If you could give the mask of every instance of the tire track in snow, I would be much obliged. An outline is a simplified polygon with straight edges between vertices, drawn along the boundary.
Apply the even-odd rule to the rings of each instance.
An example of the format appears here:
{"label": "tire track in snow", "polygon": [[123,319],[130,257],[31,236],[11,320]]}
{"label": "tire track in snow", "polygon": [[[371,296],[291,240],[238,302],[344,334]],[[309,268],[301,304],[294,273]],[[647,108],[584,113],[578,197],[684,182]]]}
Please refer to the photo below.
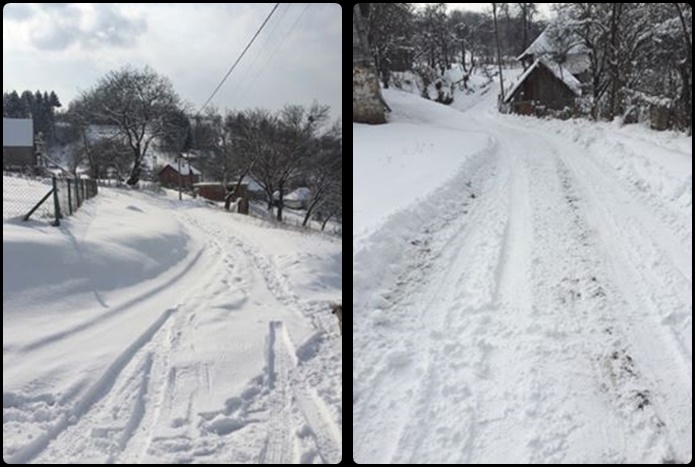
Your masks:
{"label": "tire track in snow", "polygon": [[[296,463],[295,453],[299,454],[297,436],[310,437],[315,445],[316,452],[324,463],[339,463],[341,456],[342,444],[340,431],[322,400],[300,378],[296,350],[285,326],[281,321],[272,321],[269,326],[267,366],[267,384],[270,391],[269,395],[270,415],[267,423],[269,430],[263,447],[259,455],[259,463],[266,464]],[[312,455],[312,450],[302,453],[303,459],[308,460]],[[308,431],[303,428],[304,422],[309,427]]]}
{"label": "tire track in snow", "polygon": [[[291,340],[287,328],[281,322],[276,322],[284,345],[272,352],[273,358],[277,358],[278,350],[282,351],[283,365],[287,362],[283,359],[289,358],[291,362],[292,395],[296,398],[305,419],[309,424],[315,438],[319,455],[328,462],[338,461],[342,452],[342,438],[341,431],[324,400],[315,388],[302,376],[304,369],[299,367],[299,358],[303,366],[312,360],[322,345],[321,335],[336,335],[335,319],[328,312],[328,306],[324,303],[302,301],[293,291],[290,284],[270,258],[260,252],[253,246],[245,242],[228,230],[223,231],[219,226],[206,224],[198,219],[188,216],[193,224],[216,239],[222,237],[229,240],[236,249],[244,255],[260,274],[266,289],[274,296],[278,303],[293,311],[299,316],[309,319],[316,331],[300,348],[298,352]],[[263,450],[265,458],[272,453],[277,443],[267,441]],[[277,339],[277,332],[273,331],[273,339]]]}
{"label": "tire track in snow", "polygon": [[[94,383],[90,387],[80,399],[60,420],[41,435],[7,459],[8,463],[28,463],[37,456],[70,427],[84,421],[88,421],[85,417],[96,404],[108,395],[116,384],[118,378],[134,357],[153,337],[164,325],[176,310],[172,308],[165,311],[149,328],[118,356],[114,362],[109,366],[98,380]],[[78,427],[74,430],[86,432],[90,431],[88,427]],[[152,367],[146,364],[146,368]]]}
{"label": "tire track in snow", "polygon": [[[121,459],[139,459],[145,452],[152,438],[150,432],[157,423],[164,402],[168,396],[167,387],[164,383],[169,366],[169,354],[177,344],[178,338],[199,307],[191,308],[188,303],[197,291],[205,290],[213,284],[211,280],[223,266],[221,257],[217,257],[214,263],[197,277],[175,307],[170,308],[112,363],[102,376],[80,399],[67,419],[68,425],[54,435],[49,443],[34,453],[38,454],[46,447],[50,448],[41,456],[62,462],[66,459],[83,459],[87,461],[95,460],[121,463]],[[202,253],[202,249],[186,269],[197,263]],[[144,396],[156,402],[145,407]],[[144,452],[138,452],[144,438]],[[138,393],[142,397],[133,397],[131,393]],[[137,447],[130,447],[132,440]],[[170,319],[174,314],[177,319]]]}
{"label": "tire track in snow", "polygon": [[[192,412],[193,400],[201,390],[200,385],[205,384],[210,385],[207,366],[202,369],[198,366],[192,368],[170,363],[169,357],[182,351],[181,346],[185,339],[187,330],[195,326],[195,320],[201,311],[215,307],[211,302],[233,277],[228,267],[227,255],[218,241],[213,236],[207,235],[206,244],[209,250],[214,251],[212,264],[197,274],[194,282],[182,298],[178,315],[160,349],[162,356],[158,361],[157,380],[151,386],[151,399],[155,402],[149,405],[155,408],[147,413],[142,422],[137,439],[121,455],[120,461],[127,463],[140,463],[150,460],[160,460],[173,456],[172,462],[188,462],[198,457],[210,456],[219,450],[218,446],[210,445],[203,435],[199,444],[193,443]],[[177,410],[177,403],[181,397],[187,398],[186,411]],[[193,378],[196,389],[190,391],[185,383],[189,378]],[[185,394],[180,394],[179,386],[184,388]],[[189,224],[199,227],[191,218]]]}
{"label": "tire track in snow", "polygon": [[[640,227],[648,216],[637,206],[613,185],[606,175],[598,171],[588,162],[567,157],[566,162],[575,180],[592,203],[585,208],[585,216],[601,227],[600,240],[612,254],[610,263],[617,286],[626,303],[627,317],[633,325],[623,331],[636,368],[634,378],[625,378],[624,390],[618,393],[620,403],[624,404],[624,393],[649,394],[649,403],[640,411],[655,413],[656,421],[640,429],[650,445],[661,444],[668,457],[682,459],[692,456],[692,418],[683,417],[682,413],[692,413],[692,357],[691,336],[685,336],[681,330],[692,308],[691,295],[686,292],[691,287],[689,266],[683,266],[681,261],[673,262],[669,251],[673,250],[673,246],[662,248],[663,242],[673,242],[672,236],[658,236],[659,229]],[[640,417],[631,417],[629,422],[635,431],[639,430]],[[667,389],[669,397],[663,397],[662,389]],[[611,200],[613,203],[601,203],[598,199]],[[650,226],[660,224],[652,219]]]}
{"label": "tire track in snow", "polygon": [[341,457],[342,447],[342,442],[340,430],[333,420],[325,404],[318,396],[315,391],[299,378],[297,351],[289,335],[287,328],[281,323],[276,323],[276,328],[279,329],[282,345],[276,350],[285,353],[291,363],[290,384],[292,392],[302,414],[312,431],[312,435],[316,443],[318,451],[325,463],[338,463]]}
{"label": "tire track in snow", "polygon": [[283,464],[292,462],[292,453],[293,449],[290,428],[291,391],[289,377],[289,372],[292,365],[288,354],[282,347],[283,343],[278,343],[278,332],[282,332],[283,326],[281,322],[271,322],[269,326],[267,365],[267,383],[271,393],[270,418],[268,422],[269,432],[259,458],[259,464]]}

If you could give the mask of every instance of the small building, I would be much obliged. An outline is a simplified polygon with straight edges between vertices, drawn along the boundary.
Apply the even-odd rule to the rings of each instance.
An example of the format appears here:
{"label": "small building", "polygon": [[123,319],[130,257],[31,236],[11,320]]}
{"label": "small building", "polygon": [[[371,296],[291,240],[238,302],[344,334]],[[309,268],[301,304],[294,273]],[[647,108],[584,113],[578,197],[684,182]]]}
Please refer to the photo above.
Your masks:
{"label": "small building", "polygon": [[579,81],[566,69],[559,64],[550,62],[538,57],[533,63],[519,78],[506,95],[503,102],[506,110],[519,114],[530,115],[537,114],[540,107],[546,109],[561,110],[567,107],[573,107],[575,98],[581,97],[581,89]]}
{"label": "small building", "polygon": [[586,48],[576,36],[551,23],[517,59],[521,62],[525,70],[506,94],[500,110],[529,115],[540,115],[549,110],[561,110],[567,107],[574,108],[575,98],[582,96],[582,83],[588,79],[590,62]]}
{"label": "small building", "polygon": [[179,174],[179,164],[168,163],[161,168],[158,173],[158,181],[163,186],[171,188],[178,188],[180,184],[183,188],[188,190],[192,189],[194,184],[199,182],[201,172],[197,169],[186,162],[181,162],[181,171]]}
{"label": "small building", "polygon": [[[307,209],[311,198],[311,192],[309,188],[304,187],[300,187],[287,194],[283,198],[283,203],[284,207],[292,209]],[[274,198],[276,202],[279,200],[279,192],[276,191],[274,194]]]}
{"label": "small building", "polygon": [[204,182],[202,183],[195,183],[193,187],[195,195],[213,201],[217,201],[221,202],[225,201],[226,194],[234,189],[233,198],[248,198],[248,182],[242,182],[237,188],[237,182],[232,182],[228,183],[226,189],[221,182]]}
{"label": "small building", "polygon": [[19,119],[3,118],[3,169],[12,168],[18,168],[35,167],[37,163],[36,155],[34,151],[33,126],[33,119]]}

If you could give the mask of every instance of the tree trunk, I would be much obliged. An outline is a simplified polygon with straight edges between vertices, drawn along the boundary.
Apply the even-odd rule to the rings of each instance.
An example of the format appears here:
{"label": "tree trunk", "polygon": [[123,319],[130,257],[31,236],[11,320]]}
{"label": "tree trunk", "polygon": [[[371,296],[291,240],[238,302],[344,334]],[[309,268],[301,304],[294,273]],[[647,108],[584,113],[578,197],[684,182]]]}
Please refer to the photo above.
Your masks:
{"label": "tree trunk", "polygon": [[527,30],[527,9],[526,4],[520,4],[522,11],[522,49],[520,53],[524,52],[528,46],[527,41],[528,41]]}
{"label": "tree trunk", "polygon": [[465,42],[462,38],[461,43],[462,59],[462,63],[463,71],[466,72],[467,72],[466,66],[465,55]]}
{"label": "tree trunk", "polygon": [[307,212],[303,221],[302,226],[306,226],[310,218],[312,212],[318,202],[318,200],[314,200],[308,207]]}
{"label": "tree trunk", "polygon": [[[692,47],[692,43],[680,3],[673,3],[676,8],[683,31],[683,39],[686,50],[686,59],[680,69],[682,83],[681,106],[682,107],[679,118],[682,120],[680,123],[687,128],[688,135],[692,135]],[[684,5],[693,8],[688,3]]]}
{"label": "tree trunk", "polygon": [[322,223],[321,231],[324,231],[327,223],[332,216],[333,215],[328,215],[324,220]]}
{"label": "tree trunk", "polygon": [[129,177],[126,183],[131,186],[137,185],[140,179],[141,171],[141,162],[139,158],[138,157],[135,161],[133,168]]}
{"label": "tree trunk", "polygon": [[282,216],[283,208],[284,200],[283,202],[284,193],[284,189],[283,184],[280,184],[279,190],[279,197],[277,211],[277,220],[278,222],[282,222]]}
{"label": "tree trunk", "polygon": [[496,11],[497,11],[496,3],[492,3],[493,9],[493,15],[495,31],[496,44],[498,64],[499,72],[500,85],[501,93],[500,91],[501,100],[500,102],[504,100],[504,91],[502,71],[500,46],[498,26],[497,17]]}
{"label": "tree trunk", "polygon": [[611,78],[608,114],[606,116],[609,121],[613,119],[619,112],[619,94],[621,86],[618,51],[619,45],[619,24],[622,8],[622,4],[618,3],[612,3],[611,19],[610,42],[610,78]]}

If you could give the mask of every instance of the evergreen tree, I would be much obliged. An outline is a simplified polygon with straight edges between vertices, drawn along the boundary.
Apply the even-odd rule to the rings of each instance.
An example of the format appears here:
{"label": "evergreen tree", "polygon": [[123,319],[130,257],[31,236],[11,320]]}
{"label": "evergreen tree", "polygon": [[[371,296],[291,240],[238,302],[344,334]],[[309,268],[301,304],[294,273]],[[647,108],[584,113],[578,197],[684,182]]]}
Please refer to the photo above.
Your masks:
{"label": "evergreen tree", "polygon": [[54,91],[51,91],[50,95],[48,99],[49,102],[52,107],[56,107],[59,108],[62,106],[58,98],[58,97]]}
{"label": "evergreen tree", "polygon": [[25,101],[20,97],[16,91],[12,91],[11,93],[5,95],[3,101],[3,116],[10,118],[25,118],[29,115],[29,110],[27,106]]}

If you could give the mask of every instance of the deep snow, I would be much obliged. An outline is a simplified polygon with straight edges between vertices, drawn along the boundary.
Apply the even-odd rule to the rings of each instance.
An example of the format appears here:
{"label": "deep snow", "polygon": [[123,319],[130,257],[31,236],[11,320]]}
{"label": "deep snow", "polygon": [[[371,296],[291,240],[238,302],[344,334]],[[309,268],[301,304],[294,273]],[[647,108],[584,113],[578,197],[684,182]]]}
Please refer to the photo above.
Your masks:
{"label": "deep snow", "polygon": [[3,223],[3,458],[12,463],[336,463],[342,458],[342,346],[337,323],[330,313],[330,302],[341,300],[342,248],[340,240],[326,235],[283,230],[259,220],[225,212],[198,201],[184,201],[125,190],[103,189],[57,229],[40,220],[23,223],[12,219]]}
{"label": "deep snow", "polygon": [[673,133],[655,133],[642,127],[580,121],[548,121],[496,113],[494,92],[460,99],[448,108],[396,90],[385,90],[385,98],[393,108],[389,124],[376,127],[355,124],[355,227],[353,250],[354,310],[353,333],[353,453],[357,463],[687,463],[692,457],[692,139]]}

